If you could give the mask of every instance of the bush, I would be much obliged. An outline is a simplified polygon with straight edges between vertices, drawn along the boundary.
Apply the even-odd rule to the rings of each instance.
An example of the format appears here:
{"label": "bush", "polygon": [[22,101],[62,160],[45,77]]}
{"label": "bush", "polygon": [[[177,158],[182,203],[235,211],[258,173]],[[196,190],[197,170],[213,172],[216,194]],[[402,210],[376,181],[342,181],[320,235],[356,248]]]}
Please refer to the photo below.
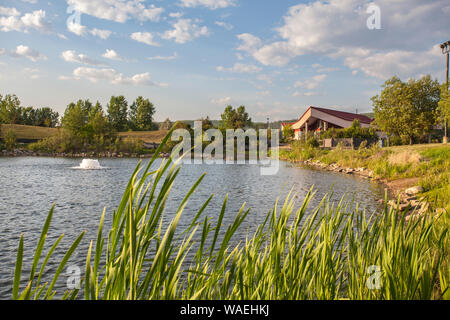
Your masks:
{"label": "bush", "polygon": [[5,146],[7,150],[13,150],[15,147],[17,142],[17,138],[15,133],[12,129],[8,129],[7,131],[6,129],[4,136],[4,140]]}
{"label": "bush", "polygon": [[134,153],[141,153],[144,151],[143,142],[141,139],[133,137],[127,137],[122,140],[120,140],[120,150],[121,152]]}
{"label": "bush", "polygon": [[67,152],[80,151],[83,147],[82,139],[66,130],[59,130],[57,134],[53,136],[46,138],[35,143],[30,144],[28,148],[36,152],[38,151],[52,153],[58,153]]}
{"label": "bush", "polygon": [[341,129],[331,128],[321,134],[321,139],[333,138],[337,139],[348,138],[357,138],[365,140],[377,140],[378,138],[375,128],[369,128],[361,127],[359,120],[354,120],[350,128],[345,128]]}

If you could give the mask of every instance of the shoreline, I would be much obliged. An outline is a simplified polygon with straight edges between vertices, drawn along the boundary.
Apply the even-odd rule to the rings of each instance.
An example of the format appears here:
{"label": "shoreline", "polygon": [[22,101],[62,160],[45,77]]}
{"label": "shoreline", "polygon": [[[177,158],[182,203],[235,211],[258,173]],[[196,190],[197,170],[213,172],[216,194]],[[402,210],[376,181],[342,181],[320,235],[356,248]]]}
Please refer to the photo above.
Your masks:
{"label": "shoreline", "polygon": [[[360,178],[369,180],[383,186],[388,196],[387,201],[388,199],[387,205],[401,212],[406,212],[406,221],[412,218],[419,218],[430,212],[436,216],[446,211],[442,208],[440,208],[435,211],[430,210],[430,204],[422,197],[420,197],[420,193],[423,192],[423,188],[418,185],[420,178],[416,177],[412,178],[408,178],[398,179],[390,181],[384,178],[379,178],[374,175],[373,171],[364,167],[358,168],[353,168],[341,166],[335,163],[328,165],[316,160],[310,159],[305,161],[299,160],[293,161],[286,158],[280,158],[280,160],[287,161],[295,164],[299,164],[308,168],[318,170],[357,176]],[[385,203],[385,199],[379,199],[379,203]]]}
{"label": "shoreline", "polygon": [[[87,152],[65,153],[59,153],[37,152],[29,150],[17,149],[12,151],[2,150],[0,153],[0,158],[3,157],[43,157],[66,158],[96,158],[100,159],[111,158],[152,158],[154,155],[154,153],[148,153],[142,154],[123,152]],[[160,153],[159,156],[161,158],[166,158],[171,155],[167,153]]]}

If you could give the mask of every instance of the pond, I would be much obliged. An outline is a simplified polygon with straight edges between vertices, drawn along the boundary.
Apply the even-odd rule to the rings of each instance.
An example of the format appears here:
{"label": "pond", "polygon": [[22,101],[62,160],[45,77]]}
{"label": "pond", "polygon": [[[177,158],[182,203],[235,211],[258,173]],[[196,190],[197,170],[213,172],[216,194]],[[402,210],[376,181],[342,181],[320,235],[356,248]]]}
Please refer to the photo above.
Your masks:
{"label": "pond", "polygon": [[[44,222],[50,208],[55,203],[55,213],[46,243],[48,247],[64,232],[64,239],[56,253],[56,261],[50,261],[50,270],[54,270],[71,242],[85,229],[86,235],[71,263],[77,265],[83,270],[89,241],[96,238],[97,228],[102,211],[106,207],[105,229],[111,222],[111,216],[121,199],[122,194],[134,169],[138,163],[138,159],[99,159],[102,170],[83,170],[77,169],[82,159],[59,158],[19,157],[17,158],[0,158],[0,299],[10,299],[17,248],[21,234],[24,233],[24,269],[29,270],[34,251]],[[225,226],[231,223],[244,202],[252,210],[236,236],[241,241],[262,222],[278,198],[283,201],[291,189],[295,195],[297,209],[312,186],[316,189],[317,193],[310,206],[316,204],[333,189],[332,199],[337,201],[346,194],[369,213],[375,212],[379,206],[377,200],[384,197],[384,188],[374,183],[360,178],[347,175],[296,167],[288,162],[281,162],[278,174],[271,176],[261,176],[259,165],[244,164],[240,165],[183,165],[172,190],[166,208],[167,222],[176,210],[190,188],[201,175],[206,172],[206,176],[192,197],[180,221],[180,227],[188,225],[193,216],[200,208],[211,194],[215,194],[205,213],[213,219],[219,215],[225,195],[229,194],[227,209],[223,222]],[[58,284],[63,292],[67,274],[63,273]]]}

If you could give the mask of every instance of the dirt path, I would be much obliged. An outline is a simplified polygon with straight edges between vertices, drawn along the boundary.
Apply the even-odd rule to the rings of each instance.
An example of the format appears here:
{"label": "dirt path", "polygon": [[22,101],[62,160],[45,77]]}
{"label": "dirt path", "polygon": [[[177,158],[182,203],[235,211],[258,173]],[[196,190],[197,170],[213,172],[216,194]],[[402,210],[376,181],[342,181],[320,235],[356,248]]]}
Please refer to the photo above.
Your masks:
{"label": "dirt path", "polygon": [[397,196],[399,193],[411,187],[416,186],[418,185],[420,178],[416,177],[412,177],[414,178],[409,178],[399,179],[391,181],[387,182],[389,181],[384,182],[384,183],[387,187],[393,194]]}

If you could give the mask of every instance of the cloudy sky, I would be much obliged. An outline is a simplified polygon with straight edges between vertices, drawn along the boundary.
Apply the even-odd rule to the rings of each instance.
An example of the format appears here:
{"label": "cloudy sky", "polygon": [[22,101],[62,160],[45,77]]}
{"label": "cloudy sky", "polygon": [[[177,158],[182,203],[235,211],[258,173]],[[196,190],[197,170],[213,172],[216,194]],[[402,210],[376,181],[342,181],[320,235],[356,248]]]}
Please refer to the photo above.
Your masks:
{"label": "cloudy sky", "polygon": [[[217,120],[226,105],[245,105],[254,120],[264,121],[268,116],[273,120],[297,118],[310,105],[348,110],[371,111],[370,97],[378,93],[383,82],[394,74],[405,79],[429,74],[443,82],[445,61],[438,44],[450,39],[450,0],[381,0],[377,1],[355,0],[305,1],[295,0],[147,0],[1,0],[0,5],[0,94],[16,93],[24,104],[38,107],[49,106],[62,113],[69,102],[82,98],[99,101],[105,106],[111,95],[125,95],[129,101],[140,95],[149,98],[157,107],[157,121],[168,117],[173,120],[192,119],[208,116]],[[374,3],[379,10],[379,21],[375,15]]]}

